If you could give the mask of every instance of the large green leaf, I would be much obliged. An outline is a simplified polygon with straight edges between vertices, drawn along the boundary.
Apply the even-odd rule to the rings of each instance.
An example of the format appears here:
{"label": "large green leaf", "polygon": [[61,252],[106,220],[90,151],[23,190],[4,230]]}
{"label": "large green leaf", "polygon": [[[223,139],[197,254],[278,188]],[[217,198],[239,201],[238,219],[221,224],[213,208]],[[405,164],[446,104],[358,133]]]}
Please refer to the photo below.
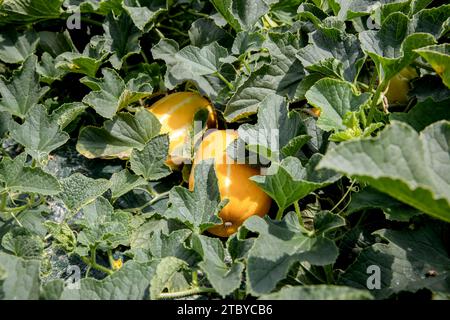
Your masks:
{"label": "large green leaf", "polygon": [[449,69],[450,61],[450,44],[444,43],[445,44],[424,47],[420,49],[416,49],[415,51],[426,60],[428,61],[436,72],[442,79],[445,85],[450,89],[450,67]]}
{"label": "large green leaf", "polygon": [[202,261],[199,263],[199,267],[204,271],[208,279],[216,291],[223,297],[232,292],[240,286],[244,264],[240,262],[234,262],[229,266],[224,262],[225,254],[222,243],[221,243],[220,239],[207,237],[200,235],[194,235],[192,241],[192,248],[202,257]]}
{"label": "large green leaf", "polygon": [[410,33],[408,17],[400,12],[396,12],[389,15],[383,23],[379,31],[370,30],[359,33],[359,37],[362,49],[374,60],[380,77],[383,81],[387,81],[415,60],[419,55],[413,51],[416,49],[431,45],[436,42],[433,36],[427,33]]}
{"label": "large green leaf", "polygon": [[109,249],[113,249],[120,245],[129,245],[130,239],[130,233],[129,216],[123,212],[114,212],[114,209],[110,203],[105,198],[100,196],[93,201],[83,207],[83,218],[76,221],[77,224],[82,226],[82,230],[78,234],[77,239],[79,243],[87,247],[97,247],[104,250]]}
{"label": "large green leaf", "polygon": [[159,263],[156,268],[154,276],[151,280],[150,291],[150,299],[158,299],[163,290],[167,287],[168,283],[173,276],[179,271],[187,267],[186,262],[175,257],[164,257]]}
{"label": "large green leaf", "polygon": [[320,109],[321,111],[320,116],[317,122],[317,126],[323,130],[328,131],[334,130],[336,131],[347,129],[343,122],[345,116],[348,112],[359,111],[369,100],[370,94],[366,93],[359,94],[355,94],[350,83],[330,78],[326,78],[318,81],[306,92],[305,96],[310,104]]}
{"label": "large green leaf", "polygon": [[155,273],[159,261],[155,261],[151,263],[141,264],[133,261],[129,261],[119,270],[112,275],[100,280],[89,278],[81,279],[79,283],[79,288],[72,288],[68,287],[64,289],[61,299],[66,300],[130,300],[143,299],[146,297],[150,282]]}
{"label": "large green leaf", "polygon": [[202,47],[210,44],[217,41],[219,43],[232,41],[231,36],[223,29],[216,25],[214,21],[208,18],[200,18],[193,23],[190,28],[188,32],[191,44],[197,47]]}
{"label": "large green leaf", "polygon": [[37,35],[33,30],[27,31],[22,34],[17,33],[15,30],[11,30],[4,33],[0,33],[0,60],[1,60],[7,63],[20,63],[24,61],[29,55],[35,52],[39,39]]}
{"label": "large green leaf", "polygon": [[[216,77],[224,63],[222,59],[226,58],[229,54],[226,48],[220,46],[216,41],[200,48],[190,45],[180,49],[177,43],[172,40],[162,39],[157,45],[152,48],[152,53],[155,59],[162,59],[166,62],[167,70],[165,77],[165,84],[170,89],[187,80],[191,80],[198,84],[199,88],[208,95],[213,97],[217,95],[217,89],[211,84],[206,76],[212,76]],[[222,87],[226,84],[222,82]]]}
{"label": "large green leaf", "polygon": [[[300,125],[301,121],[300,116],[297,112],[289,112],[286,101],[283,97],[276,95],[269,95],[262,101],[258,111],[258,121],[256,125],[246,124],[241,125],[238,129],[239,139],[247,143],[248,149],[256,151],[270,159],[277,160],[284,155],[283,148],[294,138],[300,133]],[[291,153],[295,153],[296,150],[290,150]]]}
{"label": "large green leaf", "polygon": [[367,209],[378,208],[382,210],[388,220],[399,221],[403,221],[407,222],[414,216],[421,214],[420,211],[405,204],[393,198],[388,195],[370,187],[366,187],[361,191],[352,195],[352,198],[350,203],[346,210],[347,215],[352,213]]}
{"label": "large green leaf", "polygon": [[40,163],[44,163],[48,161],[49,153],[68,141],[69,135],[61,130],[59,126],[56,122],[52,121],[51,117],[47,114],[47,110],[42,105],[36,105],[30,112],[24,123],[20,125],[15,122],[10,122],[10,134],[12,138],[25,147],[25,151]]}
{"label": "large green leaf", "polygon": [[124,12],[117,17],[112,14],[108,14],[106,21],[103,26],[105,33],[106,42],[105,46],[109,51],[114,53],[109,60],[115,69],[119,70],[126,59],[133,54],[139,53],[141,48],[140,46],[139,39],[142,33],[135,25],[129,15]]}
{"label": "large green leaf", "polygon": [[36,71],[40,76],[40,80],[45,83],[51,84],[55,81],[60,80],[65,76],[67,72],[63,70],[56,67],[56,65],[63,59],[60,57],[53,58],[48,52],[44,52],[41,57],[41,61],[36,67]]}
{"label": "large green leaf", "polygon": [[343,143],[328,151],[318,167],[331,169],[368,183],[377,189],[388,194],[393,197],[435,217],[450,222],[450,182],[448,173],[450,169],[450,122],[442,121],[433,124],[424,129],[419,135],[413,128],[403,123],[394,121],[387,128],[382,131],[378,137],[370,139],[365,139]]}
{"label": "large green leaf", "polygon": [[0,267],[3,268],[5,279],[0,284],[0,293],[3,293],[3,299],[10,300],[37,300],[39,297],[39,287],[40,283],[39,276],[40,262],[37,260],[25,260],[21,258],[1,252],[0,253]]}
{"label": "large green leaf", "polygon": [[199,259],[198,254],[194,250],[187,248],[186,244],[186,240],[190,237],[192,232],[187,229],[180,229],[172,232],[168,235],[165,235],[162,230],[155,231],[148,244],[145,245],[150,249],[152,257],[156,258],[175,257],[184,261],[190,265],[194,265]]}
{"label": "large green leaf", "polygon": [[148,31],[153,21],[163,12],[167,11],[168,7],[168,0],[124,0],[122,5],[125,10],[129,15],[133,21],[135,26],[142,31]]}
{"label": "large green leaf", "polygon": [[1,77],[0,78],[0,93],[2,97],[0,101],[0,110],[6,111],[19,117],[24,118],[30,109],[37,104],[44,94],[48,91],[48,87],[41,88],[39,84],[39,75],[36,73],[37,57],[31,54],[24,62],[21,68],[15,71],[9,81]]}
{"label": "large green leaf", "polygon": [[61,194],[59,196],[66,206],[69,209],[73,211],[79,210],[79,209],[93,201],[100,196],[110,188],[110,181],[103,179],[93,179],[85,176],[79,173],[74,174],[61,180],[62,190]]}
{"label": "large green leaf", "polygon": [[4,188],[12,191],[29,192],[33,192],[45,195],[53,195],[57,194],[61,191],[61,187],[58,181],[55,177],[39,168],[33,168],[25,165],[26,157],[27,157],[26,153],[22,153],[12,160],[6,157],[3,158],[0,164],[0,179],[4,184]]}
{"label": "large green leaf", "polygon": [[287,286],[276,292],[261,296],[258,300],[369,300],[373,298],[371,294],[366,290],[356,289],[351,287],[330,285],[309,285],[305,286],[295,286],[293,287]]}
{"label": "large green leaf", "polygon": [[375,233],[390,242],[386,244],[378,243],[362,251],[355,263],[350,266],[340,278],[340,283],[362,289],[366,289],[369,275],[368,267],[372,265],[380,267],[380,289],[371,291],[378,298],[388,298],[391,294],[403,291],[416,291],[423,288],[427,288],[433,291],[444,292],[450,292],[450,260],[449,256],[439,232],[428,226],[415,230],[398,231],[383,229]]}
{"label": "large green leaf", "polygon": [[275,93],[281,95],[285,95],[291,98],[293,97],[301,79],[304,75],[303,67],[295,56],[300,46],[299,39],[293,34],[288,32],[281,34],[271,33],[263,45],[268,51],[271,57],[271,62],[254,72],[250,76],[242,85],[237,88],[236,92],[228,102],[224,114],[226,120],[232,122],[246,117],[257,112],[259,106],[264,99],[269,95]]}
{"label": "large green leaf", "polygon": [[179,220],[195,232],[200,233],[213,225],[222,223],[218,214],[227,201],[221,201],[214,166],[212,160],[204,160],[195,166],[195,184],[193,192],[178,185],[170,190],[169,201],[170,205],[164,214],[165,217]]}
{"label": "large green leaf", "polygon": [[151,113],[143,109],[138,111],[134,115],[127,113],[119,113],[111,120],[106,120],[102,128],[87,126],[80,130],[80,134],[77,143],[77,150],[86,157],[91,158],[96,158],[100,157],[107,158],[128,158],[133,148],[141,150],[145,147],[146,143],[153,137],[159,134],[161,125],[156,117]]}
{"label": "large green leaf", "polygon": [[84,78],[80,80],[94,91],[91,92],[83,98],[83,102],[94,108],[98,114],[110,119],[120,110],[135,102],[152,94],[153,89],[149,83],[145,81],[147,78],[139,78],[130,80],[129,82],[125,84],[122,78],[112,69],[106,68],[102,69],[103,79],[99,80],[92,78]]}
{"label": "large green leaf", "polygon": [[301,232],[296,215],[292,212],[285,216],[284,221],[273,221],[269,219],[265,220],[256,216],[252,216],[244,222],[244,226],[251,231],[260,233],[249,253],[247,268],[247,282],[248,289],[252,294],[257,296],[271,292],[275,287],[277,283],[285,278],[290,268],[295,262],[302,261],[308,262],[313,265],[325,265],[334,263],[338,254],[338,249],[334,243],[322,235],[315,237],[308,237]]}
{"label": "large green leaf", "polygon": [[8,232],[2,237],[1,242],[2,247],[8,252],[13,254],[18,257],[21,257],[25,259],[35,259],[40,260],[43,252],[44,247],[44,243],[41,237],[31,232],[25,228],[14,228]]}
{"label": "large green leaf", "polygon": [[147,184],[146,180],[136,175],[132,174],[126,169],[112,175],[110,180],[111,182],[111,187],[112,199],[116,199],[137,187],[142,186]]}
{"label": "large green leaf", "polygon": [[359,73],[361,67],[365,57],[360,47],[360,43],[356,36],[337,29],[321,28],[309,34],[309,44],[305,47],[300,49],[296,56],[302,63],[305,68],[311,71],[315,71],[328,76],[339,78],[346,81],[353,82]]}
{"label": "large green leaf", "polygon": [[62,130],[66,127],[80,116],[84,112],[87,107],[85,104],[78,102],[71,103],[66,103],[54,110],[51,114],[52,121],[56,122]]}
{"label": "large green leaf", "polygon": [[168,135],[159,135],[149,140],[142,150],[134,150],[131,154],[130,161],[131,169],[137,174],[143,176],[147,180],[158,180],[170,174],[171,170],[165,163],[168,156],[169,144],[169,140]]}
{"label": "large green leaf", "polygon": [[3,14],[6,16],[5,22],[21,23],[28,22],[33,22],[42,19],[47,19],[58,18],[62,12],[61,7],[63,0],[3,0],[0,4],[0,15]]}
{"label": "large green leaf", "polygon": [[433,101],[431,98],[427,98],[427,99],[423,101],[416,104],[408,113],[400,112],[390,113],[390,119],[404,122],[408,124],[418,131],[422,131],[426,127],[431,124],[440,120],[446,120],[450,121],[450,110],[449,105],[450,101],[449,99],[438,102]]}
{"label": "large green leaf", "polygon": [[290,205],[306,196],[313,191],[319,188],[324,187],[334,182],[340,178],[340,175],[330,170],[317,170],[317,165],[322,157],[320,154],[314,154],[304,168],[300,160],[294,157],[288,157],[284,159],[278,164],[274,163],[270,169],[273,174],[267,175],[255,176],[250,179],[258,184],[258,186],[272,198],[273,198],[281,210],[285,209]]}

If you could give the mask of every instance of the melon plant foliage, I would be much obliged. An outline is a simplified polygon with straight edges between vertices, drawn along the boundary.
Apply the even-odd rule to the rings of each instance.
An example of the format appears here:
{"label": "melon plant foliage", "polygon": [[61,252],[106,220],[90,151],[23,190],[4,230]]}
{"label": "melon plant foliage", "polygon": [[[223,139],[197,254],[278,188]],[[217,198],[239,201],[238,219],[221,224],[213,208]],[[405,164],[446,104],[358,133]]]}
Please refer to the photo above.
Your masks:
{"label": "melon plant foliage", "polygon": [[[415,296],[430,299],[450,299],[450,5],[431,0],[354,1],[346,0],[186,0],[137,1],[133,0],[4,0],[0,2],[0,298],[5,299],[165,299],[169,298],[296,299],[400,299]],[[251,154],[264,155],[267,172],[250,179],[274,200],[268,216],[248,218],[235,234],[224,240],[208,233],[208,228],[221,222],[217,214],[227,202],[219,196],[213,162],[204,160],[196,169],[196,190],[188,190],[189,164],[173,171],[164,164],[168,151],[168,136],[160,134],[161,123],[144,109],[168,93],[183,91],[196,91],[211,101],[218,115],[220,128],[236,129],[242,139],[238,141]],[[403,95],[402,101],[387,100],[387,90]],[[402,81],[398,74],[406,68],[414,77]],[[271,134],[279,131],[278,144],[272,145]]]}

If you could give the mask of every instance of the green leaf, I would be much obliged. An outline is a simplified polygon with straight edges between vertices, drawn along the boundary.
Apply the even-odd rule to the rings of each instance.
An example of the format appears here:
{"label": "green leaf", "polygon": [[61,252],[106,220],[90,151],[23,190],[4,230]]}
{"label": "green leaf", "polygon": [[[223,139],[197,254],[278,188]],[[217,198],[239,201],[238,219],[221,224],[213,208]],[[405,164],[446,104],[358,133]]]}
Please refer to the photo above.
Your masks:
{"label": "green leaf", "polygon": [[74,102],[72,103],[65,103],[56,109],[51,113],[51,119],[58,124],[62,130],[79,117],[84,112],[87,107],[86,105],[78,102]]}
{"label": "green leaf", "polygon": [[251,30],[260,19],[263,16],[269,11],[269,6],[263,1],[257,1],[257,2],[249,0],[232,0],[232,13],[235,18],[238,22],[242,30]]}
{"label": "green leaf", "polygon": [[231,36],[224,30],[216,25],[213,20],[206,18],[201,18],[193,22],[188,32],[190,41],[192,45],[200,48],[211,43],[216,42],[232,41]]}
{"label": "green leaf", "polygon": [[10,122],[10,134],[13,139],[24,146],[25,146],[25,151],[40,163],[44,163],[48,161],[49,153],[68,141],[69,135],[61,130],[58,124],[52,120],[43,106],[37,104],[30,112],[24,123],[20,125],[15,122]]}
{"label": "green leaf", "polygon": [[377,189],[428,214],[445,221],[450,221],[450,190],[447,172],[449,171],[450,161],[449,150],[450,122],[442,121],[433,124],[424,129],[419,135],[413,128],[401,122],[393,121],[391,125],[387,126],[378,137],[371,139],[365,139],[343,143],[328,151],[318,167],[331,169],[368,183]]}
{"label": "green leaf", "polygon": [[436,72],[442,79],[445,85],[450,89],[450,67],[449,69],[450,61],[450,44],[444,43],[444,44],[432,46],[425,47],[413,51],[417,52],[421,56],[427,61],[428,61]]}
{"label": "green leaf", "polygon": [[158,180],[169,175],[171,171],[169,167],[165,163],[167,159],[169,150],[169,140],[168,135],[159,135],[149,140],[142,150],[133,150],[131,154],[130,161],[131,169],[137,174],[143,176],[147,180]]}
{"label": "green leaf", "polygon": [[239,32],[236,36],[234,40],[233,45],[231,50],[234,55],[239,55],[239,56],[248,52],[260,50],[263,44],[265,39],[263,35],[259,33],[255,32],[250,32],[242,31],[244,32]]}
{"label": "green leaf", "polygon": [[10,114],[6,112],[0,112],[0,138],[2,138],[5,134],[5,133],[9,131],[9,124],[12,120],[12,119]]}
{"label": "green leaf", "polygon": [[241,26],[237,19],[233,16],[232,11],[232,5],[233,1],[231,0],[211,0],[211,1],[215,8],[222,16],[231,27],[236,31],[241,31]]}
{"label": "green leaf", "polygon": [[176,219],[188,226],[193,232],[201,233],[208,228],[222,222],[217,215],[227,202],[227,200],[221,201],[214,166],[212,160],[204,160],[195,166],[195,184],[193,192],[187,189],[179,186],[174,187],[170,191],[169,200],[170,206],[163,215],[168,218]]}
{"label": "green leaf", "polygon": [[410,207],[389,196],[388,195],[370,187],[366,187],[361,191],[352,195],[351,201],[346,211],[347,214],[351,214],[365,209],[378,208],[382,210],[388,220],[408,222],[412,217],[422,213],[418,210]]}
{"label": "green leaf", "polygon": [[436,42],[434,38],[431,34],[423,33],[416,33],[410,34],[408,29],[409,21],[408,16],[398,12],[389,15],[383,23],[379,31],[370,30],[359,33],[359,37],[362,49],[374,60],[380,77],[384,81],[388,81],[405,67],[412,63],[419,55],[413,50],[431,45]]}
{"label": "green leaf", "polygon": [[41,286],[40,299],[47,300],[59,300],[61,296],[64,289],[64,281],[61,279],[55,279],[46,283]]}
{"label": "green leaf", "polygon": [[66,300],[131,300],[144,299],[147,293],[151,280],[155,273],[159,261],[155,261],[151,263],[141,264],[133,261],[125,262],[123,267],[112,275],[100,280],[92,278],[84,278],[79,281],[80,288],[76,290],[69,288],[65,288],[63,293],[61,299]]}
{"label": "green leaf", "polygon": [[6,278],[0,284],[0,290],[3,294],[3,299],[8,300],[37,300],[39,297],[39,284],[40,286],[39,274],[40,262],[37,260],[25,260],[19,257],[0,252],[0,266],[5,270]]}
{"label": "green leaf", "polygon": [[[220,73],[220,70],[223,64],[222,59],[229,56],[227,49],[214,42],[201,48],[190,45],[178,50],[178,44],[169,40],[161,40],[158,45],[152,48],[152,52],[155,59],[162,59],[166,61],[167,69],[165,80],[166,86],[170,89],[187,80],[191,80],[197,83],[201,89],[208,94],[213,92],[213,89],[208,89],[209,85],[203,85],[207,80],[204,76]],[[170,52],[170,56],[166,53]]]}
{"label": "green leaf", "polygon": [[123,7],[133,21],[135,26],[142,31],[149,31],[150,27],[158,16],[162,13],[167,11],[168,7],[168,0],[124,0],[122,4]]}
{"label": "green leaf", "polygon": [[411,23],[411,27],[415,33],[430,33],[437,39],[444,35],[445,32],[449,30],[450,16],[450,5],[443,5],[441,6],[422,10],[415,14],[412,19]]}
{"label": "green leaf", "polygon": [[114,212],[114,209],[108,200],[100,196],[93,201],[83,207],[83,218],[77,221],[77,224],[81,225],[82,229],[78,234],[77,239],[79,243],[87,247],[97,247],[105,251],[108,249],[113,249],[120,245],[128,246],[130,241],[130,232],[129,218],[128,213]]}
{"label": "green leaf", "polygon": [[57,194],[61,191],[61,187],[58,181],[55,177],[39,168],[33,168],[25,165],[26,157],[27,157],[26,153],[22,153],[12,160],[5,156],[0,163],[0,181],[3,181],[5,184],[4,188],[12,191],[27,192],[32,192],[44,195],[53,195]]}
{"label": "green leaf", "polygon": [[273,221],[269,219],[263,219],[256,216],[252,216],[244,222],[244,226],[251,231],[260,233],[249,253],[247,268],[247,280],[248,289],[253,295],[257,296],[271,292],[276,286],[278,282],[286,277],[291,266],[296,262],[308,262],[313,265],[326,265],[334,263],[338,255],[338,249],[332,241],[322,236],[312,237],[308,237],[301,232],[295,213],[291,212],[285,216],[284,221]]}
{"label": "green leaf", "polygon": [[[152,245],[152,241],[153,234],[157,233],[160,235],[169,233],[168,221],[163,219],[151,219],[143,224],[132,232],[130,245],[132,250],[135,251],[141,249],[146,250],[150,250],[150,246],[154,246],[154,251],[156,256],[165,254],[158,249],[162,248],[165,238],[155,236],[155,240],[156,239],[162,240],[157,244]],[[178,240],[179,234],[176,233],[177,237],[171,236]],[[166,239],[171,243],[171,238]],[[179,241],[178,246],[181,245]]]}
{"label": "green leaf", "polygon": [[105,121],[102,128],[87,126],[80,130],[80,134],[76,146],[78,152],[88,158],[119,158],[123,159],[129,157],[133,148],[142,150],[150,139],[159,134],[161,125],[156,117],[145,109],[141,109],[133,115],[128,113],[119,113],[111,120]]}
{"label": "green leaf", "polygon": [[430,97],[426,100],[418,103],[407,113],[402,112],[390,113],[390,119],[405,122],[411,126],[419,132],[429,125],[440,120],[450,120],[450,108],[448,108],[450,101],[449,99],[438,102],[433,101]]}
{"label": "green leaf", "polygon": [[288,157],[282,160],[281,164],[273,164],[269,170],[275,174],[260,176],[255,176],[249,179],[253,181],[273,199],[281,210],[285,209],[290,205],[306,196],[313,191],[326,186],[338,180],[341,176],[329,170],[317,170],[316,168],[318,163],[322,157],[320,154],[314,154],[304,168],[299,159],[293,157]]}
{"label": "green leaf", "polygon": [[83,54],[72,52],[66,52],[58,56],[58,61],[55,66],[59,70],[66,73],[70,72],[84,74],[90,77],[95,77],[99,68],[108,55],[109,54],[105,54],[101,57],[97,59],[97,58],[90,57]]}
{"label": "green leaf", "polygon": [[330,231],[341,227],[346,225],[345,219],[340,216],[329,211],[321,211],[314,215],[313,219],[314,227],[314,234],[319,235],[324,234]]}
{"label": "green leaf", "polygon": [[94,179],[87,177],[80,173],[75,173],[68,177],[61,180],[62,191],[59,197],[64,203],[69,210],[76,211],[93,201],[109,189],[111,185],[110,181],[103,179]]}
{"label": "green leaf", "polygon": [[440,77],[437,75],[428,74],[421,77],[413,82],[413,88],[409,94],[416,97],[418,103],[422,102],[430,98],[436,102],[440,102],[444,100],[450,99],[450,89],[445,86],[442,81]]}
{"label": "green leaf", "polygon": [[194,265],[198,261],[198,256],[196,252],[186,247],[185,243],[192,233],[190,230],[184,229],[172,231],[169,235],[165,235],[162,230],[154,232],[152,236],[148,245],[151,253],[152,257],[156,258],[175,257],[184,261],[190,265]]}
{"label": "green leaf", "polygon": [[41,61],[36,67],[36,72],[41,76],[40,80],[48,84],[52,84],[54,81],[61,80],[65,76],[67,72],[63,70],[56,68],[56,66],[61,59],[60,57],[54,58],[47,52],[44,52],[41,57]]}
{"label": "green leaf", "polygon": [[335,130],[333,131],[344,130],[347,128],[343,123],[344,117],[348,112],[355,111],[359,111],[368,101],[370,97],[369,93],[355,94],[350,83],[330,78],[325,78],[317,82],[306,92],[305,96],[310,104],[320,109],[321,113],[316,125],[323,130],[328,131]]}
{"label": "green leaf", "polygon": [[221,241],[218,239],[194,234],[192,240],[192,248],[202,257],[202,261],[199,263],[199,267],[204,271],[209,281],[215,290],[223,297],[231,293],[240,286],[244,264],[240,262],[234,262],[229,266],[224,262],[225,254]]}
{"label": "green leaf", "polygon": [[288,111],[286,99],[278,95],[270,94],[262,101],[258,110],[258,121],[256,125],[247,124],[243,124],[238,128],[239,138],[241,141],[246,142],[250,150],[259,152],[259,154],[275,161],[285,154],[280,154],[279,150],[281,150],[294,138],[299,134],[301,120],[298,112]]}
{"label": "green leaf", "polygon": [[366,290],[356,289],[351,287],[331,285],[303,285],[305,286],[284,287],[279,291],[259,297],[259,300],[370,300],[374,297]]}
{"label": "green leaf", "polygon": [[229,122],[237,121],[257,112],[258,108],[263,100],[269,95],[274,93],[291,97],[293,97],[299,84],[304,75],[303,67],[300,62],[296,59],[295,55],[298,51],[300,45],[298,37],[288,32],[281,34],[270,33],[268,38],[264,43],[263,47],[268,50],[271,56],[271,63],[263,66],[251,74],[249,78],[240,86],[237,88],[236,92],[227,103],[224,113],[225,119]]}
{"label": "green leaf", "polygon": [[47,229],[49,233],[53,238],[54,240],[52,244],[62,248],[68,253],[73,252],[76,247],[77,243],[76,237],[73,231],[67,223],[63,222],[59,223],[52,221],[46,221],[44,224]]}
{"label": "green leaf", "polygon": [[163,291],[167,286],[168,283],[173,276],[182,269],[186,268],[187,266],[186,262],[177,258],[173,257],[166,257],[161,260],[156,268],[155,274],[151,280],[150,289],[150,298],[154,300],[158,299]]}
{"label": "green leaf", "polygon": [[[339,279],[341,284],[363,289],[367,288],[367,282],[369,275],[366,270],[371,264],[380,267],[381,289],[372,291],[376,298],[388,298],[391,294],[403,291],[415,292],[420,289],[427,288],[433,291],[450,292],[449,280],[450,274],[450,260],[443,241],[437,231],[429,226],[415,230],[397,231],[384,229],[376,232],[376,234],[389,241],[389,245],[378,243],[362,251],[355,263],[351,265]],[[428,276],[430,271],[434,271],[435,276]]]}
{"label": "green leaf", "polygon": [[33,30],[27,31],[21,34],[18,33],[14,30],[10,30],[0,34],[0,60],[11,64],[23,62],[28,56],[35,52],[39,39],[37,35]]}
{"label": "green leaf", "polygon": [[82,13],[94,13],[105,16],[111,13],[118,15],[123,11],[122,4],[122,0],[99,0],[101,1],[95,0],[67,0],[73,11],[79,11]]}
{"label": "green leaf", "polygon": [[39,45],[44,52],[50,54],[54,58],[63,53],[69,51],[77,51],[76,47],[73,42],[71,38],[70,34],[68,30],[64,30],[63,32],[39,31]]}
{"label": "green leaf", "polygon": [[25,117],[30,109],[37,104],[44,94],[48,91],[48,87],[41,88],[39,84],[39,75],[36,73],[37,57],[31,54],[24,62],[21,68],[15,71],[9,81],[1,77],[0,78],[0,94],[2,98],[0,101],[0,111],[6,111],[21,118]]}
{"label": "green leaf", "polygon": [[114,69],[105,68],[102,69],[103,79],[99,80],[92,78],[84,78],[80,80],[92,89],[94,90],[83,98],[83,102],[94,108],[99,115],[110,119],[120,110],[135,102],[152,94],[153,89],[149,83],[139,83],[138,80],[130,80],[126,85],[124,82]]}
{"label": "green leaf", "polygon": [[349,34],[334,28],[321,28],[309,34],[309,44],[305,47],[300,49],[296,55],[306,69],[324,74],[326,76],[336,77],[346,81],[353,82],[358,75],[364,61],[365,57],[360,47],[359,41],[355,35]]}
{"label": "green leaf", "polygon": [[13,23],[30,23],[42,19],[47,19],[58,18],[62,12],[61,7],[63,0],[3,0],[0,4],[0,15],[3,14],[7,16],[4,22]]}
{"label": "green leaf", "polygon": [[18,257],[26,259],[40,259],[44,249],[44,243],[40,236],[33,234],[25,228],[14,228],[2,237],[1,242],[2,247],[11,253]]}
{"label": "green leaf", "polygon": [[112,198],[116,199],[132,190],[137,187],[142,186],[147,184],[146,180],[136,175],[132,174],[126,169],[112,175],[110,180],[111,184],[111,188]]}
{"label": "green leaf", "polygon": [[133,21],[128,14],[122,13],[117,17],[109,13],[103,26],[105,33],[106,42],[105,46],[107,50],[114,53],[109,60],[114,68],[117,70],[121,69],[122,65],[127,58],[133,54],[140,52],[141,48],[139,43],[139,39],[142,34],[140,30],[135,25]]}
{"label": "green leaf", "polygon": [[382,3],[387,1],[358,0],[353,1],[347,0],[333,0],[335,6],[333,10],[339,19],[344,20],[350,20],[360,16],[366,15],[380,7]]}

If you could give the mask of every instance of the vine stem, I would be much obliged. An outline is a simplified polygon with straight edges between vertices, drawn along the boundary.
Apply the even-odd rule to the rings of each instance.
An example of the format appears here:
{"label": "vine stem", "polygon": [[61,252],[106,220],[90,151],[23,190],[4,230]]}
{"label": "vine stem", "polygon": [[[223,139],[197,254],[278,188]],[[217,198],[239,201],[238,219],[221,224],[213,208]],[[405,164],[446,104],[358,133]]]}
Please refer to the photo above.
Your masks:
{"label": "vine stem", "polygon": [[276,215],[276,220],[280,221],[282,218],[284,210],[284,208],[279,207],[278,211]]}
{"label": "vine stem", "polygon": [[96,248],[92,248],[91,251],[91,258],[89,259],[86,257],[81,257],[82,261],[87,265],[95,269],[103,272],[109,275],[112,275],[114,272],[112,270],[100,265],[96,263]]}
{"label": "vine stem", "polygon": [[300,223],[301,227],[304,227],[304,224],[300,209],[298,201],[295,201],[294,204],[295,211],[297,215],[299,223]]}
{"label": "vine stem", "polygon": [[159,299],[173,299],[180,298],[193,295],[208,293],[216,293],[216,291],[212,288],[201,287],[197,287],[195,288],[194,288],[182,291],[166,293],[161,293],[158,298]]}
{"label": "vine stem", "polygon": [[377,109],[378,101],[380,97],[382,92],[385,88],[386,87],[386,83],[384,82],[382,82],[377,88],[372,101],[369,113],[367,119],[367,121],[369,125],[372,123],[375,113],[376,109]]}
{"label": "vine stem", "polygon": [[0,203],[0,212],[4,211],[6,207],[7,201],[7,193],[5,192],[1,194]]}
{"label": "vine stem", "polygon": [[435,72],[435,70],[430,66],[426,64],[422,63],[418,61],[415,61],[413,64],[418,67],[432,72]]}
{"label": "vine stem", "polygon": [[349,187],[348,188],[344,195],[342,197],[337,204],[335,204],[333,208],[329,211],[332,211],[333,212],[344,200],[350,192],[352,189],[356,181],[353,181]]}
{"label": "vine stem", "polygon": [[149,201],[148,205],[151,205],[164,198],[168,197],[170,193],[170,191],[166,191],[166,192],[161,193],[154,196],[154,198]]}
{"label": "vine stem", "polygon": [[223,75],[218,72],[215,72],[215,75],[226,84],[231,91],[234,91],[235,89],[233,85],[233,84],[230,83]]}

